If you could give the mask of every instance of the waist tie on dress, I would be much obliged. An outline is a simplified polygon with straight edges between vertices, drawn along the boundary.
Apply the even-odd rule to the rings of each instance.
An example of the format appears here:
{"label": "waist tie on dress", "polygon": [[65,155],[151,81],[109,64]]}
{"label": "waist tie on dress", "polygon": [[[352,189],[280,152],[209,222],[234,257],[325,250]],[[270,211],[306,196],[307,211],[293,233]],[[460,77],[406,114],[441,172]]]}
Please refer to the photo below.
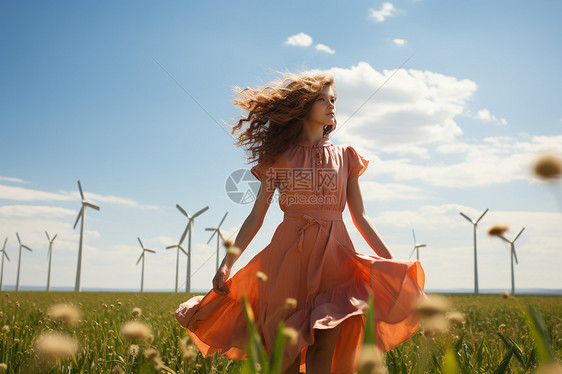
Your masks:
{"label": "waist tie on dress", "polygon": [[285,211],[284,216],[284,220],[292,219],[297,218],[304,218],[308,222],[299,229],[300,236],[297,248],[302,254],[302,247],[304,239],[304,234],[305,230],[313,225],[317,224],[325,227],[329,224],[324,221],[331,221],[342,220],[342,211],[336,210],[331,210],[318,209],[314,210],[303,210]]}

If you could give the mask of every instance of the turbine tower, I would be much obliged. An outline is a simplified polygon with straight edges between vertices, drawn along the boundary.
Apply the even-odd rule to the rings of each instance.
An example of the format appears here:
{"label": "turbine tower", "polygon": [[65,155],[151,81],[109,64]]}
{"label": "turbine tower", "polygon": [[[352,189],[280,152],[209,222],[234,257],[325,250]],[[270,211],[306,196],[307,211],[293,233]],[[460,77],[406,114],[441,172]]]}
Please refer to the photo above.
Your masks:
{"label": "turbine tower", "polygon": [[518,264],[518,260],[516,255],[514,243],[518,238],[521,234],[525,228],[523,227],[519,233],[517,235],[512,241],[507,240],[503,235],[499,235],[504,241],[510,244],[511,269],[511,277],[512,295],[516,294],[515,293],[514,274],[514,267],[513,260],[515,259],[516,264]]}
{"label": "turbine tower", "polygon": [[21,258],[22,248],[24,248],[30,251],[32,251],[29,247],[23,244],[22,243],[20,239],[19,234],[16,232],[17,239],[19,244],[19,252],[18,267],[17,274],[16,287],[16,291],[19,291],[20,269],[21,267]]}
{"label": "turbine tower", "polygon": [[412,229],[414,242],[414,247],[411,253],[409,259],[413,254],[415,250],[416,252],[418,262],[419,260],[419,248],[424,247],[426,247],[426,244],[417,244],[416,238],[415,235],[414,229]]}
{"label": "turbine tower", "polygon": [[74,230],[81,217],[80,239],[79,244],[78,262],[77,266],[75,288],[75,292],[79,292],[80,290],[81,269],[82,255],[83,240],[84,224],[86,210],[87,206],[99,211],[100,209],[99,207],[86,201],[84,197],[83,191],[79,179],[78,181],[78,185],[81,197],[81,204],[82,204],[81,208],[74,225]]}
{"label": "turbine tower", "polygon": [[178,203],[176,206],[179,211],[189,219],[189,221],[184,231],[180,240],[179,245],[181,245],[186,236],[187,232],[189,231],[188,243],[187,260],[186,288],[186,293],[191,293],[191,265],[192,253],[191,248],[192,238],[192,234],[194,219],[198,216],[210,208],[207,206],[200,210],[191,217]]}
{"label": "turbine tower", "polygon": [[187,257],[189,255],[181,245],[181,243],[179,244],[165,247],[167,248],[165,249],[177,248],[176,265],[176,273],[175,290],[176,294],[178,291],[178,285],[179,265],[179,253],[180,249]]}
{"label": "turbine tower", "polygon": [[144,276],[145,253],[146,252],[156,253],[154,250],[148,249],[144,247],[139,237],[137,237],[143,251],[138,260],[136,264],[137,266],[139,262],[142,258],[142,263],[141,282],[141,286],[140,290],[141,294],[143,292]]}
{"label": "turbine tower", "polygon": [[5,256],[7,260],[11,262],[7,254],[5,249],[8,238],[6,236],[6,238],[3,245],[2,250],[0,250],[1,263],[0,278],[0,291],[4,290],[3,289],[3,282],[2,284],[3,276],[4,258]]}
{"label": "turbine tower", "polygon": [[479,294],[478,280],[477,259],[477,225],[478,223],[486,213],[489,209],[486,209],[479,218],[475,222],[471,220],[468,216],[461,212],[460,213],[463,217],[473,224],[474,236],[474,280],[475,284],[474,288],[475,290],[475,294]]}
{"label": "turbine tower", "polygon": [[51,269],[52,251],[52,247],[53,243],[56,238],[58,234],[54,234],[56,235],[51,239],[48,234],[46,230],[45,233],[49,241],[49,245],[48,256],[49,257],[48,268],[47,288],[48,289],[45,290],[50,291],[50,281]]}
{"label": "turbine tower", "polygon": [[220,245],[219,241],[221,236],[222,236],[220,232],[220,227],[224,221],[228,213],[227,211],[219,224],[216,228],[206,228],[206,231],[214,231],[207,243],[208,244],[216,233],[218,233],[217,238],[217,245],[216,264],[216,271],[218,271],[219,265],[219,251]]}

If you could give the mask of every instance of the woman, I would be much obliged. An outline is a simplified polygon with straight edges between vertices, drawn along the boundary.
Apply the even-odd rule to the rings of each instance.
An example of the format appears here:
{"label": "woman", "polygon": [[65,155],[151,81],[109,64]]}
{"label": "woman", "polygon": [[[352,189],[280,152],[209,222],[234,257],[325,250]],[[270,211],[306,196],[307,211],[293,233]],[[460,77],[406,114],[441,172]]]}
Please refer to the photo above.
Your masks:
{"label": "woman", "polygon": [[[247,123],[247,127],[238,137],[237,145],[244,145],[258,163],[250,170],[261,182],[261,187],[251,212],[243,224],[234,242],[234,247],[244,251],[261,227],[275,190],[279,189],[279,205],[284,215],[269,244],[228,280],[231,269],[239,254],[225,256],[213,281],[213,289],[207,295],[193,297],[178,308],[175,315],[205,357],[215,352],[239,360],[246,357],[244,349],[248,340],[242,296],[246,297],[255,314],[255,321],[267,352],[271,351],[278,323],[282,320],[299,333],[295,343],[286,345],[282,368],[285,373],[351,373],[357,370],[356,361],[363,339],[366,308],[370,292],[375,296],[375,328],[377,344],[384,352],[407,339],[417,330],[419,317],[414,311],[414,304],[423,293],[424,273],[419,261],[397,261],[380,237],[364,209],[358,178],[367,168],[369,161],[350,146],[333,145],[328,136],[336,127],[336,92],[334,78],[327,74],[291,76],[267,88],[238,90],[243,99],[235,99],[235,103],[249,112],[232,129],[233,133]],[[342,219],[346,201],[354,224],[376,255],[363,255],[355,251]]]}

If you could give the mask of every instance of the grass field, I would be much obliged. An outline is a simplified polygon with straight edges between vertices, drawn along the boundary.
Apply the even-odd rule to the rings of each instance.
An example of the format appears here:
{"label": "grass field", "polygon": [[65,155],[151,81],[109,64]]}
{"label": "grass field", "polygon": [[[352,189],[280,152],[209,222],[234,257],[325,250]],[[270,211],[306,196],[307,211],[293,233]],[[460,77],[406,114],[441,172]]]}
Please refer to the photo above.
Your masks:
{"label": "grass field", "polygon": [[[232,361],[225,358],[211,357],[204,359],[184,338],[188,335],[173,316],[178,305],[189,298],[187,294],[140,293],[2,292],[0,302],[0,364],[0,369],[10,373],[58,372],[111,373],[152,373],[156,372],[197,373],[238,373],[242,371],[243,361]],[[479,295],[447,294],[451,310],[463,313],[465,322],[453,324],[448,331],[429,336],[420,329],[411,339],[385,354],[385,363],[390,373],[413,373],[454,372],[469,373],[534,372],[541,357],[536,340],[525,319],[519,305],[531,305],[544,320],[544,329],[549,337],[548,348],[559,361],[562,356],[562,296],[522,296],[503,298],[498,295]],[[47,340],[36,342],[40,334],[51,330],[61,332],[73,338],[75,342],[62,340],[50,347]],[[123,325],[130,320],[139,321],[150,327],[152,331],[134,330],[122,332]],[[73,303],[82,313],[73,315],[72,309],[57,312],[50,309],[56,304]],[[446,354],[450,351],[455,362],[447,364]],[[133,316],[133,308],[140,308],[141,312]]]}

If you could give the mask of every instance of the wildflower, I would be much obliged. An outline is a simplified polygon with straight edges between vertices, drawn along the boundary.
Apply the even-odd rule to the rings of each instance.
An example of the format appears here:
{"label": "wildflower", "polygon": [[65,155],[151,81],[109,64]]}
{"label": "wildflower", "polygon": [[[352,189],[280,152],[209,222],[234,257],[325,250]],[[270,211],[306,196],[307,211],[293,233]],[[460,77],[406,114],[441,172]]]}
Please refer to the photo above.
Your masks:
{"label": "wildflower", "polygon": [[171,373],[174,373],[174,371],[168,367],[164,365],[161,359],[160,353],[156,350],[152,348],[148,348],[150,349],[145,350],[144,354],[148,361],[152,363],[154,367],[158,372],[163,371]]}
{"label": "wildflower", "polygon": [[139,350],[139,346],[135,344],[131,344],[128,351],[129,355],[133,357],[134,358],[138,356]]}
{"label": "wildflower", "polygon": [[282,331],[283,334],[288,341],[290,345],[296,345],[298,338],[298,332],[296,329],[289,327],[284,327]]}
{"label": "wildflower", "polygon": [[51,362],[59,358],[74,357],[78,348],[78,343],[74,339],[67,335],[51,331],[50,332],[46,332],[40,335],[35,344],[36,351],[44,358]]}
{"label": "wildflower", "polygon": [[141,340],[148,339],[151,334],[151,330],[150,327],[143,323],[138,321],[129,321],[122,325],[121,334],[124,338],[132,340]]}
{"label": "wildflower", "polygon": [[447,312],[450,306],[449,302],[446,298],[442,296],[435,295],[430,298],[425,297],[420,298],[416,306],[416,310],[424,317],[429,317]]}
{"label": "wildflower", "polygon": [[454,311],[455,312],[449,312],[446,314],[446,318],[452,323],[459,324],[459,325],[465,323],[465,318],[463,313]]}
{"label": "wildflower", "polygon": [[235,257],[239,255],[240,255],[241,251],[240,248],[239,248],[235,246],[232,246],[228,248],[227,253],[230,256]]}
{"label": "wildflower", "polygon": [[6,334],[9,333],[10,329],[9,325],[4,325],[1,330],[3,334],[4,333]]}
{"label": "wildflower", "polygon": [[69,304],[56,304],[48,310],[47,314],[50,319],[71,325],[76,325],[80,319],[82,315],[81,310],[77,307],[73,305]]}
{"label": "wildflower", "polygon": [[562,367],[559,363],[555,362],[552,362],[539,366],[537,373],[538,374],[562,374]]}
{"label": "wildflower", "polygon": [[0,373],[4,373],[7,372],[7,364],[3,363],[0,363]]}
{"label": "wildflower", "polygon": [[261,271],[257,271],[256,274],[257,278],[261,280],[262,282],[266,282],[268,279],[267,275]]}
{"label": "wildflower", "polygon": [[493,236],[498,236],[498,237],[502,235],[507,231],[509,230],[509,227],[505,225],[493,225],[495,226],[491,226],[488,230],[488,235]]}
{"label": "wildflower", "polygon": [[541,178],[549,180],[553,180],[560,177],[562,174],[562,162],[559,157],[553,154],[545,154],[538,158],[535,162],[533,170],[534,174]]}
{"label": "wildflower", "polygon": [[297,300],[294,298],[286,298],[285,303],[285,307],[291,309],[295,309],[297,305]]}
{"label": "wildflower", "polygon": [[450,320],[446,319],[443,314],[437,314],[430,317],[424,318],[423,323],[423,330],[424,336],[429,337],[433,337],[434,335],[438,335],[443,334],[448,332],[450,328]]}
{"label": "wildflower", "polygon": [[189,339],[188,335],[186,337],[180,340],[180,348],[182,352],[182,359],[185,361],[191,362],[195,361],[195,360],[197,356],[197,351],[193,345],[194,344],[188,344],[189,340]]}
{"label": "wildflower", "polygon": [[115,365],[111,372],[113,374],[123,374],[125,373],[123,369],[119,365]]}
{"label": "wildflower", "polygon": [[362,348],[360,353],[358,357],[357,364],[360,371],[364,373],[373,374],[386,374],[388,373],[387,369],[384,364],[384,358],[383,354],[377,346],[372,344],[365,344]]}
{"label": "wildflower", "polygon": [[512,298],[514,296],[512,296],[506,291],[502,291],[501,293],[501,297],[504,299]]}
{"label": "wildflower", "polygon": [[142,313],[142,310],[139,308],[137,307],[133,308],[133,309],[131,314],[133,319],[139,319]]}

